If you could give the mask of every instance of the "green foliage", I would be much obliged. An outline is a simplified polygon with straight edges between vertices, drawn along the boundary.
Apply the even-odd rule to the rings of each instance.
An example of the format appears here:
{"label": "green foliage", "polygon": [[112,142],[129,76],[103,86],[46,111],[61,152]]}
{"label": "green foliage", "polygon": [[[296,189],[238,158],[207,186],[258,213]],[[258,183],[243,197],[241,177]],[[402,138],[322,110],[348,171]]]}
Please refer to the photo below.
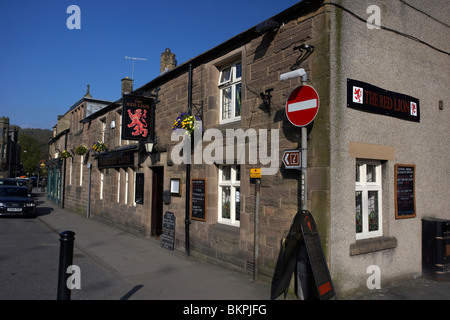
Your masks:
{"label": "green foliage", "polygon": [[52,131],[48,129],[23,129],[21,128],[19,132],[19,144],[21,139],[20,138],[21,135],[27,135],[31,136],[35,139],[36,139],[38,144],[40,148],[40,160],[47,160],[48,158],[48,142],[52,137]]}
{"label": "green foliage", "polygon": [[33,136],[25,134],[19,134],[19,143],[21,147],[21,151],[20,158],[23,165],[25,174],[30,175],[34,175],[36,172],[36,166],[39,165],[39,161],[41,158],[41,149],[39,144],[37,140]]}

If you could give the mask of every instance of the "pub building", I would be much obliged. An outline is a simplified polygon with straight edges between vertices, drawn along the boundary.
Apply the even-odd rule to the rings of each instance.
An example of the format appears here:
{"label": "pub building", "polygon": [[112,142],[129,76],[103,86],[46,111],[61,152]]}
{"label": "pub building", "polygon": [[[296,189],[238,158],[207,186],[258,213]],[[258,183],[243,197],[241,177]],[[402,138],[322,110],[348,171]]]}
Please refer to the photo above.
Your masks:
{"label": "pub building", "polygon": [[[409,5],[402,2],[346,1],[339,2],[303,1],[178,66],[174,54],[167,48],[161,55],[161,74],[133,91],[133,79],[123,78],[121,98],[80,119],[72,120],[67,136],[68,148],[76,149],[83,143],[89,150],[84,154],[65,159],[65,208],[84,214],[141,236],[161,242],[162,250],[169,248],[237,271],[256,274],[258,280],[270,282],[274,273],[282,239],[286,237],[296,214],[305,206],[315,220],[325,259],[337,296],[343,298],[357,291],[369,290],[368,280],[371,275],[384,286],[402,280],[422,276],[422,220],[429,218],[449,219],[450,199],[447,186],[450,174],[448,86],[449,30],[438,21],[445,21],[445,4],[424,7],[419,1]],[[291,93],[304,82],[316,89],[318,113],[305,130],[290,123],[286,115],[287,101]],[[183,134],[173,138],[175,120],[183,117],[183,113],[190,114],[203,122],[200,138],[192,144],[192,150],[179,150]],[[307,141],[306,153],[307,179],[302,179],[301,171],[287,166],[283,157],[285,151],[302,149],[302,138]],[[367,8],[374,3],[380,11],[382,26],[376,28],[368,23]],[[449,247],[447,243],[440,277],[448,277]],[[259,178],[250,178],[251,169],[269,170]],[[302,198],[302,183],[306,183],[306,193]],[[295,106],[301,111],[306,105],[300,103]],[[192,161],[179,162],[181,156]]]}

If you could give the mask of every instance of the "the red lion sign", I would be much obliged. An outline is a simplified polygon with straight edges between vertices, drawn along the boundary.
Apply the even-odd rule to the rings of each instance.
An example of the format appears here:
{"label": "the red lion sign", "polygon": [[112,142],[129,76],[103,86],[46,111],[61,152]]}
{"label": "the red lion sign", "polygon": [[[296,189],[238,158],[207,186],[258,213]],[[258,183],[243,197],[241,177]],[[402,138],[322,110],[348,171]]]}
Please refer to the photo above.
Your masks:
{"label": "the red lion sign", "polygon": [[128,128],[134,127],[134,132],[130,133],[134,136],[138,136],[140,135],[143,137],[147,137],[148,134],[147,125],[146,121],[145,121],[147,113],[147,109],[142,112],[142,109],[136,109],[136,112],[133,114],[130,109],[129,111],[128,109],[128,114],[131,121],[131,123],[127,124]]}
{"label": "the red lion sign", "polygon": [[122,103],[123,104],[122,115],[122,140],[139,140],[154,139],[154,100],[150,98],[138,96],[124,95]]}

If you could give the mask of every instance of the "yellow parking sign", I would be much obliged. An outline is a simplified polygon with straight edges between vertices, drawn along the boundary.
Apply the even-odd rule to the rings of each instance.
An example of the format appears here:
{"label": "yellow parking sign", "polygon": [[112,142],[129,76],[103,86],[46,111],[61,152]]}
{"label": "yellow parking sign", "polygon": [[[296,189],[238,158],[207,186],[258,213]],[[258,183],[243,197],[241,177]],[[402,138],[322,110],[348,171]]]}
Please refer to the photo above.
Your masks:
{"label": "yellow parking sign", "polygon": [[250,171],[250,178],[261,178],[261,168],[251,168]]}

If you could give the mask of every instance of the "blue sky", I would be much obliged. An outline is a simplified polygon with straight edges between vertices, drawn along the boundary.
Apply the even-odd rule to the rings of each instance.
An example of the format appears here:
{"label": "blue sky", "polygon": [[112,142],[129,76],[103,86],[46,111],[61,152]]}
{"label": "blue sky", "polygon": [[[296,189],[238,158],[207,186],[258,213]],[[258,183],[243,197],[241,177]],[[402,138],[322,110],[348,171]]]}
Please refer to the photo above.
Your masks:
{"label": "blue sky", "polygon": [[[86,85],[90,84],[90,93],[94,98],[113,101],[120,98],[121,79],[132,74],[132,62],[123,58],[127,56],[149,59],[145,61],[136,61],[134,71],[134,89],[139,87],[159,76],[161,53],[168,47],[175,54],[179,65],[296,4],[299,0],[180,0],[152,1],[56,0],[33,1],[29,0],[0,0],[0,95],[0,116],[9,116],[11,124],[18,125],[24,128],[37,128],[50,129],[57,123],[57,115],[63,114],[86,93]],[[66,12],[69,5],[76,5],[80,8],[81,30],[68,30],[66,22],[72,14]]]}

